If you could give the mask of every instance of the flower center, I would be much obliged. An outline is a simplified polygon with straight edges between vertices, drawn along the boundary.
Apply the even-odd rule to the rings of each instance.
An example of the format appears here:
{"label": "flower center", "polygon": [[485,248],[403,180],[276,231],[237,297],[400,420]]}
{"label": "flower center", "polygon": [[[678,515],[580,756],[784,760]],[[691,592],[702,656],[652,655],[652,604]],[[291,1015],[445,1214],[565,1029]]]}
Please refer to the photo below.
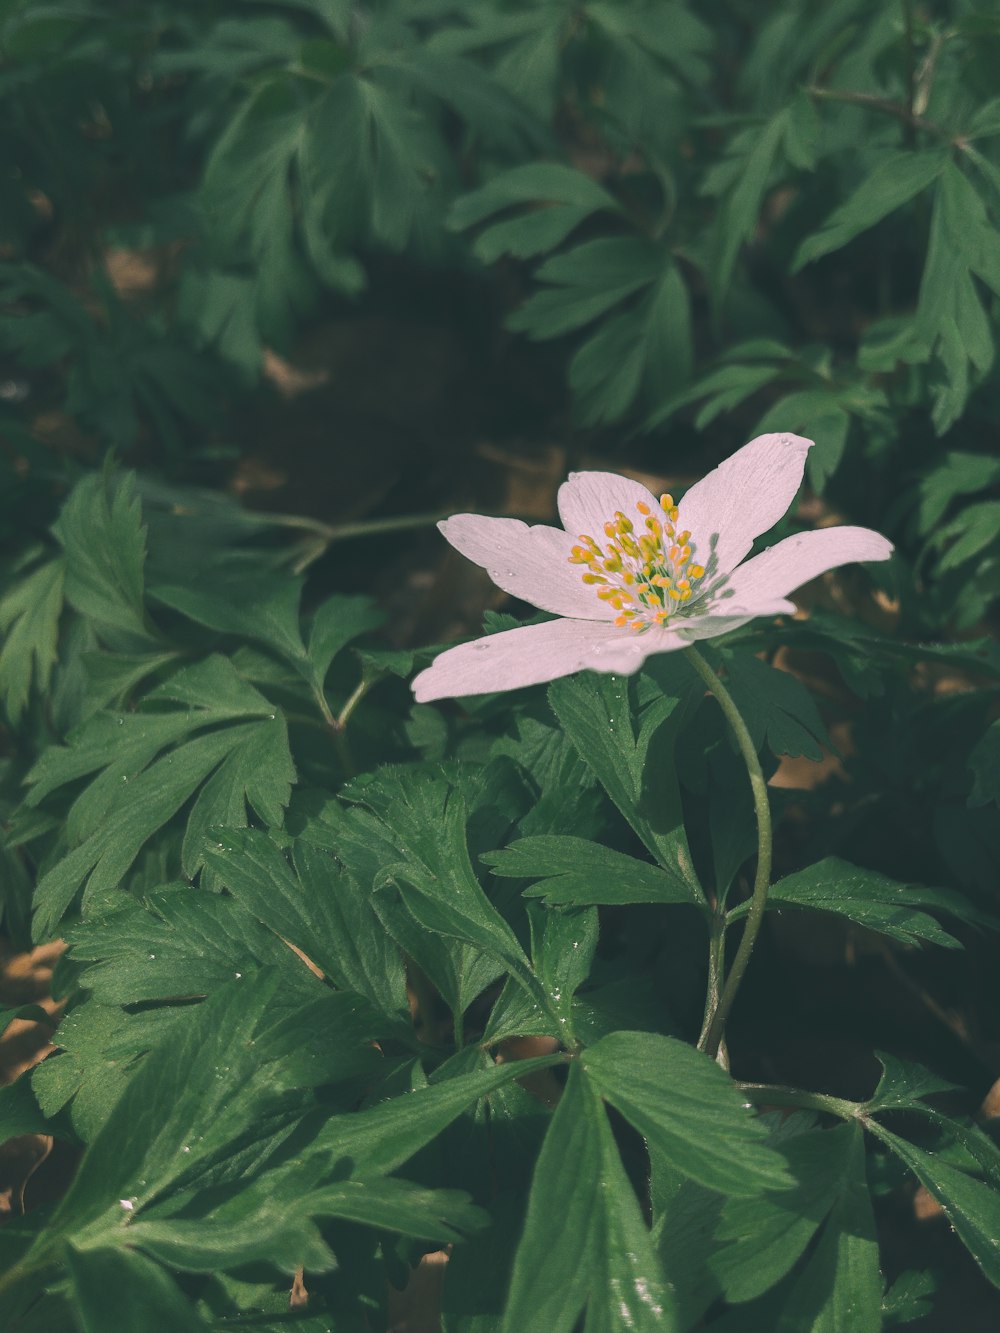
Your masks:
{"label": "flower center", "polygon": [[583,582],[595,586],[596,596],[619,612],[614,624],[640,632],[654,625],[661,625],[692,596],[694,584],[704,576],[705,567],[692,563],[694,548],[689,531],[675,531],[678,509],[669,493],[660,497],[661,515],[653,513],[648,505],[641,501],[636,504],[640,519],[637,525],[619,510],[603,527],[607,542],[603,549],[591,535],[581,534],[569,558],[570,563],[586,566]]}

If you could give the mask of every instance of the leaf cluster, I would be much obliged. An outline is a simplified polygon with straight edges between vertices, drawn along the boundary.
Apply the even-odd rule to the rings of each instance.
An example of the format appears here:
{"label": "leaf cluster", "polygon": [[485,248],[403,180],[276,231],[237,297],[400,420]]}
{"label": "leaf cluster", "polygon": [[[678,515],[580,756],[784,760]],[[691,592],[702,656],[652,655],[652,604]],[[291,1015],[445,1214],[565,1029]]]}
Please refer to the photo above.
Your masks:
{"label": "leaf cluster", "polygon": [[[741,1084],[691,1043],[690,987],[635,984],[654,956],[677,960],[713,928],[739,927],[745,902],[719,912],[753,854],[749,811],[736,804],[708,827],[709,855],[691,802],[704,777],[727,768],[698,679],[680,658],[634,680],[588,674],[560,681],[465,739],[455,737],[433,761],[407,752],[404,730],[374,745],[344,706],[357,689],[382,691],[393,715],[406,697],[383,652],[349,647],[381,623],[366,597],[335,595],[312,606],[261,522],[217,501],[159,507],[130,474],[107,469],[81,478],[8,600],[6,709],[35,757],[19,766],[25,797],[8,815],[8,856],[28,874],[31,907],[10,897],[8,930],[30,909],[35,939],[66,938],[58,985],[68,1004],[50,1058],[0,1092],[3,1133],[50,1132],[82,1152],[72,1184],[54,1210],[30,1213],[4,1233],[3,1299],[14,1327],[63,1326],[70,1312],[100,1330],[122,1318],[174,1328],[224,1328],[235,1316],[278,1321],[294,1273],[305,1274],[311,1313],[349,1327],[386,1320],[387,1285],[427,1247],[454,1246],[442,1302],[448,1322],[514,1332],[540,1320],[554,1329],[725,1327],[750,1316],[796,1331],[850,1308],[862,1328],[920,1313],[928,1283],[885,1286],[871,1188],[889,1152],[935,1195],[988,1278],[1000,1281],[993,1254],[1000,1162],[988,1137],[922,1100],[951,1086],[887,1055],[885,1079],[867,1102]],[[904,882],[834,856],[779,878],[769,900],[774,914],[839,919],[900,949],[962,947],[954,929],[994,930],[994,916],[957,891]],[[798,680],[734,643],[720,659],[761,754],[813,754],[830,740],[814,701]],[[943,1159],[908,1128],[914,1114],[951,1147]],[[547,1054],[512,1060],[512,1043],[529,1037]],[[799,1108],[787,1123],[751,1109],[776,1103]],[[704,773],[686,762],[691,745],[704,747]]]}

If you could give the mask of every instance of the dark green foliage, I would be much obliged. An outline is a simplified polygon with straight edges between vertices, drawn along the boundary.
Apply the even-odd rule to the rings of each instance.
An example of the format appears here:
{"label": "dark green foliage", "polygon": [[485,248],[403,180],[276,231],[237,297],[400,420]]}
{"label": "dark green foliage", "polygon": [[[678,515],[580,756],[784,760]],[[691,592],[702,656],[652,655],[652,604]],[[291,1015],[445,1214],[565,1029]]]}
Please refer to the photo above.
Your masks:
{"label": "dark green foliage", "polygon": [[[1000,1152],[974,1111],[995,1074],[1000,774],[999,652],[989,636],[1000,588],[1000,402],[995,377],[1000,291],[1000,22],[986,0],[746,4],[736,0],[153,0],[6,0],[0,14],[0,924],[14,949],[65,940],[51,986],[62,1015],[5,997],[0,1033],[31,1023],[54,1050],[0,1089],[0,1140],[45,1133],[57,1146],[54,1197],[0,1229],[0,1310],[10,1331],[384,1330],[421,1255],[448,1248],[441,1312],[445,1333],[872,1332],[921,1319],[946,1299],[952,1243],[1000,1288]],[[438,538],[406,532],[472,503],[493,445],[513,443],[523,477],[557,440],[569,466],[631,470],[683,489],[751,435],[780,429],[811,436],[804,500],[761,545],[817,523],[867,523],[892,537],[895,560],[809,589],[806,616],[755,621],[709,650],[769,779],[776,866],[761,935],[717,1061],[698,1032],[746,926],[759,842],[744,762],[685,654],[661,654],[633,678],[584,672],[518,694],[414,706],[407,682],[475,600],[442,573],[425,635],[420,613]],[[288,405],[274,394],[275,364],[333,325],[358,354],[350,372]],[[238,502],[272,416],[271,464],[299,485],[258,513]],[[447,402],[431,412],[421,349],[449,336]],[[938,1201],[955,1235],[915,1231],[908,1210],[917,1181]],[[411,341],[370,354],[367,332],[409,328]],[[387,463],[371,402],[404,442]],[[489,633],[521,623],[490,610]]]}

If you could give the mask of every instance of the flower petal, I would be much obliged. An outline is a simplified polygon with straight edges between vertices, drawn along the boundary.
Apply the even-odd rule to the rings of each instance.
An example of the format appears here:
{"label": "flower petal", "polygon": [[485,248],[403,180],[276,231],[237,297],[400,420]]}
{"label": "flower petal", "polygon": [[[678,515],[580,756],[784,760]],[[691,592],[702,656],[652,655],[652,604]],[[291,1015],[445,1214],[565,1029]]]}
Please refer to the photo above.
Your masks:
{"label": "flower petal", "polygon": [[637,522],[636,504],[641,502],[656,512],[659,503],[643,485],[629,478],[613,473],[594,471],[571,473],[558,491],[558,505],[561,521],[574,543],[580,535],[592,535],[600,544],[603,539],[604,523],[612,518],[619,509],[633,522]]}
{"label": "flower petal", "polygon": [[787,538],[749,560],[732,573],[710,609],[715,613],[723,612],[730,606],[754,615],[769,613],[755,608],[768,606],[828,570],[851,562],[880,561],[888,558],[894,549],[892,543],[879,533],[863,527],[841,526],[797,534]]}
{"label": "flower petal", "polygon": [[736,606],[730,611],[728,602],[721,604],[724,609],[677,621],[677,630],[686,642],[695,642],[720,636],[742,627],[757,616],[771,616],[794,613],[795,605],[783,599],[772,599],[770,603],[762,603],[752,609],[742,609]]}
{"label": "flower petal", "polygon": [[582,583],[582,567],[568,563],[575,539],[558,529],[542,525],[530,526],[517,520],[460,513],[438,524],[440,530],[453,547],[487,571],[497,586],[541,609],[561,615],[596,621],[612,620],[618,613],[598,598],[592,586]]}
{"label": "flower petal", "polygon": [[709,578],[732,571],[750,550],[755,539],[768,530],[787,512],[801,484],[806,455],[813,442],[794,434],[780,433],[758,436],[692,486],[680,502],[677,529],[691,531],[696,560],[707,568]]}
{"label": "flower petal", "polygon": [[684,647],[684,639],[673,629],[654,629],[640,635],[615,626],[565,619],[506,631],[446,650],[411,683],[417,701],[503,691],[548,681],[588,668],[604,672],[631,674],[639,668],[650,653]]}

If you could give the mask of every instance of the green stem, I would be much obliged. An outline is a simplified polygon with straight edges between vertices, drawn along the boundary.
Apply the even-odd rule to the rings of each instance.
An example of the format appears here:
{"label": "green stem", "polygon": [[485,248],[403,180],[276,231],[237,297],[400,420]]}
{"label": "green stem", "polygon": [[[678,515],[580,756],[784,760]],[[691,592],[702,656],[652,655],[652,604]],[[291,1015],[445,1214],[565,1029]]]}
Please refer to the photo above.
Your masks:
{"label": "green stem", "polygon": [[[901,0],[904,30],[904,57],[907,92],[907,107],[911,119],[915,114],[915,108],[917,97],[917,84],[916,51],[912,5],[911,0]],[[915,148],[916,138],[916,128],[912,120],[904,122],[904,142],[909,149]]]}
{"label": "green stem", "polygon": [[738,1082],[737,1087],[755,1104],[817,1111],[834,1115],[846,1121],[858,1119],[862,1108],[862,1104],[824,1094],[810,1092],[785,1086]]}
{"label": "green stem", "polygon": [[752,738],[735,702],[720,678],[695,647],[685,649],[685,655],[719,704],[733,732],[748,772],[756,817],[758,840],[757,868],[747,921],[730,972],[698,1047],[716,1059],[723,1040],[726,1022],[745,972],[763,920],[770,883],[773,840],[771,819],[766,782]]}
{"label": "green stem", "polygon": [[[718,903],[713,912],[709,947],[708,978],[702,1027],[697,1046],[702,1050],[719,1004],[724,977],[724,956],[726,924],[726,914]],[[728,1063],[723,1060],[724,1067],[728,1068]],[[720,1046],[720,1053],[725,1048]]]}
{"label": "green stem", "polygon": [[330,723],[343,732],[352,715],[373,684],[382,676],[365,674],[346,701],[336,719]]}
{"label": "green stem", "polygon": [[310,535],[305,550],[294,565],[294,572],[299,573],[324,554],[330,545],[342,541],[431,526],[449,515],[440,513],[426,513],[397,516],[332,525],[305,515],[272,512],[254,515],[257,522],[304,532]]}
{"label": "green stem", "polygon": [[880,96],[863,92],[831,89],[813,85],[806,88],[806,92],[815,99],[833,101],[862,107],[890,115],[912,129],[926,132],[949,143],[955,143],[955,137],[949,130],[921,115],[915,113],[902,104]]}

